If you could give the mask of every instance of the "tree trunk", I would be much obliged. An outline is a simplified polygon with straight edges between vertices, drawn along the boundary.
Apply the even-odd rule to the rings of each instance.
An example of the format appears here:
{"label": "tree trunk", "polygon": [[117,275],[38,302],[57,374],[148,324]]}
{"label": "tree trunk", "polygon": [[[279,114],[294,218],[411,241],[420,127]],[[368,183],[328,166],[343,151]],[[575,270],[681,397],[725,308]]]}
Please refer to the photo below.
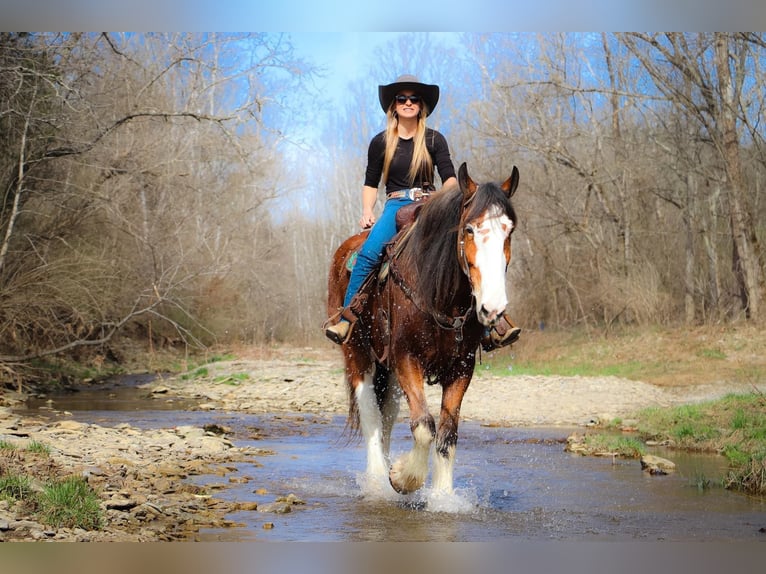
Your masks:
{"label": "tree trunk", "polygon": [[727,181],[731,229],[736,257],[734,261],[736,277],[740,283],[746,317],[758,322],[761,316],[761,304],[763,297],[763,271],[760,265],[761,256],[759,243],[753,231],[752,217],[746,207],[746,197],[740,157],[740,141],[737,126],[738,92],[732,79],[732,73],[729,63],[729,35],[718,32],[715,36],[715,55],[720,103],[718,122],[721,141],[722,153]]}
{"label": "tree trunk", "polygon": [[683,213],[683,219],[685,234],[685,251],[684,294],[685,324],[689,325],[693,324],[695,319],[694,287],[695,279],[695,258],[694,239],[693,220],[696,191],[696,184],[693,175],[687,173],[686,185],[687,199]]}

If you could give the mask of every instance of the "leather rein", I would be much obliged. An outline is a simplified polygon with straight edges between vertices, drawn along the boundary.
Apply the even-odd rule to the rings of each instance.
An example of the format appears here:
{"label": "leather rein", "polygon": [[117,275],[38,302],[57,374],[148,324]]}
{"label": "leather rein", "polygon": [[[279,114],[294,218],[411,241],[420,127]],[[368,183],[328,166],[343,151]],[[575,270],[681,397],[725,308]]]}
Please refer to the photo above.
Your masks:
{"label": "leather rein", "polygon": [[[471,295],[471,303],[467,310],[461,315],[453,316],[433,310],[428,310],[417,293],[412,288],[400,272],[396,263],[397,256],[406,243],[412,230],[418,221],[416,219],[411,225],[410,229],[398,244],[389,257],[389,271],[393,280],[400,289],[415,306],[419,311],[430,316],[441,329],[455,331],[455,340],[460,343],[463,339],[463,327],[475,310],[475,298]],[[465,255],[462,220],[458,232],[458,261],[461,269],[470,282],[470,276],[468,272],[468,263]],[[472,196],[463,205],[463,211],[474,197]]]}

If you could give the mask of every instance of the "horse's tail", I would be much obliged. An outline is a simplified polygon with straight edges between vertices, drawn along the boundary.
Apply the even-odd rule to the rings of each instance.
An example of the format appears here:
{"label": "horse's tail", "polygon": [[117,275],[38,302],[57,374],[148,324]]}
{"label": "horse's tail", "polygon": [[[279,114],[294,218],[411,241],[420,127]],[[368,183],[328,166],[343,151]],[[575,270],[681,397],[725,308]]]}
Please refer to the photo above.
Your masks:
{"label": "horse's tail", "polygon": [[[361,436],[360,416],[358,403],[356,399],[355,390],[347,379],[348,405],[348,413],[343,434],[351,442],[359,440]],[[373,381],[373,386],[375,393],[377,406],[382,411],[388,390],[389,380],[389,373],[388,369],[379,363],[376,363],[374,368]]]}
{"label": "horse's tail", "polygon": [[358,403],[356,399],[355,389],[347,378],[348,407],[348,411],[344,433],[348,438],[349,442],[360,439],[361,437],[360,416]]}

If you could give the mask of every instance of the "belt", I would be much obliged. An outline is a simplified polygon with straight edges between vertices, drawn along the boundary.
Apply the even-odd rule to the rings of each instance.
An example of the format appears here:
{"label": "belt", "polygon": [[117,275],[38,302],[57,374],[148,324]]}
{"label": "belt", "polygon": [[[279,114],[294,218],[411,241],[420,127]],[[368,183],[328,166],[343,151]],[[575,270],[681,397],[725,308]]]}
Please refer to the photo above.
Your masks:
{"label": "belt", "polygon": [[425,198],[429,196],[431,192],[423,189],[415,187],[391,192],[386,194],[386,198],[389,199],[408,198],[409,199],[415,201]]}

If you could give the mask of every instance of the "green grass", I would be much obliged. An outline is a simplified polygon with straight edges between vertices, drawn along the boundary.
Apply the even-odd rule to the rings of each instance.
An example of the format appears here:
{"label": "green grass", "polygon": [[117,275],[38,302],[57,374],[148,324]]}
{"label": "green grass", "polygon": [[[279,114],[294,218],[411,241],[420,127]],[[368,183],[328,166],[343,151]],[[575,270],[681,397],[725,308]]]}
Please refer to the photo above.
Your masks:
{"label": "green grass", "polygon": [[235,373],[233,374],[216,376],[213,380],[214,383],[231,385],[235,386],[250,379],[250,375],[247,373]]}
{"label": "green grass", "polygon": [[33,453],[41,454],[46,456],[50,454],[50,447],[45,444],[35,440],[31,440],[26,447],[26,450]]}
{"label": "green grass", "polygon": [[0,477],[0,500],[6,500],[11,502],[21,500],[26,500],[32,495],[31,480],[29,477],[15,474],[7,474]]}
{"label": "green grass", "polygon": [[43,523],[53,527],[82,528],[88,530],[100,529],[103,521],[102,513],[98,497],[85,480],[80,477],[73,476],[47,485],[37,497],[38,511],[40,518]]}
{"label": "green grass", "polygon": [[725,360],[727,357],[726,353],[721,349],[717,349],[702,348],[697,351],[697,356],[703,358],[719,360]]}
{"label": "green grass", "polygon": [[612,363],[596,362],[579,357],[565,358],[551,362],[514,361],[502,356],[482,358],[482,364],[477,367],[477,372],[497,376],[520,375],[543,376],[612,376],[630,379],[639,380],[649,373],[660,373],[667,367],[661,363],[638,361],[616,361]]}
{"label": "green grass", "polygon": [[596,433],[598,434],[590,434],[585,437],[585,445],[589,453],[594,454],[611,454],[626,458],[639,458],[647,451],[642,441],[634,437],[630,437],[618,435]]}
{"label": "green grass", "polygon": [[5,440],[0,440],[0,450],[6,450],[11,451],[17,449],[16,445],[12,443]]}
{"label": "green grass", "polygon": [[766,396],[759,393],[744,394],[730,394],[718,400],[669,408],[655,408],[645,409],[637,414],[639,430],[643,436],[661,440],[670,439],[680,448],[717,452],[727,457],[731,468],[727,482],[728,487],[742,490],[752,494],[766,495]]}
{"label": "green grass", "polygon": [[209,369],[206,367],[200,367],[192,372],[183,374],[180,378],[183,380],[189,380],[207,377],[209,374]]}

